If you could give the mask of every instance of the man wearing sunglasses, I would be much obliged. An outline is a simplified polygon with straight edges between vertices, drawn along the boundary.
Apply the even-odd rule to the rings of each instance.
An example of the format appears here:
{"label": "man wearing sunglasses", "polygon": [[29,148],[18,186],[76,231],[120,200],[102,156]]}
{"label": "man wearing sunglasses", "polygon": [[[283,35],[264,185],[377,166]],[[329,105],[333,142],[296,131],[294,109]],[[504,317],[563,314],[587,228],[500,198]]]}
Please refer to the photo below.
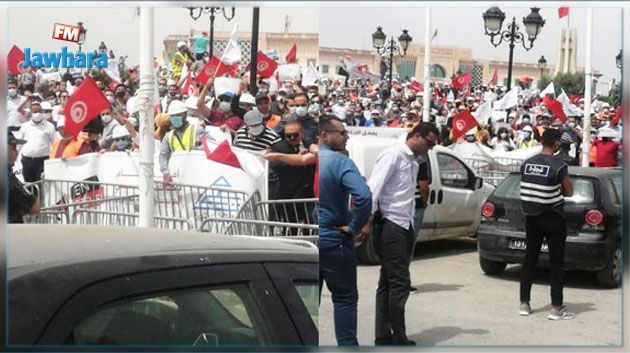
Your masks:
{"label": "man wearing sunglasses", "polygon": [[[372,195],[364,179],[351,159],[347,157],[345,147],[349,136],[341,120],[331,115],[325,115],[319,121],[319,188],[324,191],[319,194],[320,248],[320,296],[324,281],[330,291],[334,309],[335,334],[338,345],[358,345],[357,336],[357,307],[358,301],[357,278],[357,257],[354,238],[368,220],[372,206]],[[351,213],[348,206],[351,194],[354,207]],[[363,234],[355,240],[362,241]]]}
{"label": "man wearing sunglasses", "polygon": [[408,133],[406,142],[386,149],[378,157],[368,182],[372,195],[372,211],[375,215],[361,231],[365,234],[372,234],[372,223],[375,227],[373,235],[376,251],[381,261],[381,268],[376,298],[375,325],[375,345],[415,345],[414,341],[407,339],[405,322],[405,305],[410,293],[411,286],[409,268],[411,256],[415,242],[415,234],[418,230],[414,229],[415,193],[419,171],[419,158],[437,144],[439,131],[433,124],[421,122]]}

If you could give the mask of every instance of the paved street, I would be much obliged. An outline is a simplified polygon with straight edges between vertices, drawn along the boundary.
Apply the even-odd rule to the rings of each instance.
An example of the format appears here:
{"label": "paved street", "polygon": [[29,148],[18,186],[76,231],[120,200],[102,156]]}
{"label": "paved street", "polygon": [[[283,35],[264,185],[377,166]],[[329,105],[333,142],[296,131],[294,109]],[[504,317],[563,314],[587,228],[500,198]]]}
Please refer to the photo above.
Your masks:
{"label": "paved street", "polygon": [[[603,346],[621,344],[621,318],[622,302],[621,289],[603,289],[596,286],[594,275],[586,272],[567,272],[564,293],[565,303],[577,316],[571,321],[551,321],[547,319],[549,300],[548,271],[544,269],[538,270],[532,291],[532,315],[528,317],[518,317],[518,276],[520,265],[509,265],[502,277],[495,278],[484,275],[479,266],[475,242],[470,240],[450,240],[418,245],[411,267],[412,284],[419,289],[419,293],[411,295],[407,304],[407,331],[409,338],[424,346],[513,345],[576,345]],[[359,294],[359,315],[358,340],[361,345],[373,345],[374,331],[374,302],[379,266],[360,266],[358,270]],[[320,345],[328,346],[335,344],[330,293],[324,288],[320,310]]]}

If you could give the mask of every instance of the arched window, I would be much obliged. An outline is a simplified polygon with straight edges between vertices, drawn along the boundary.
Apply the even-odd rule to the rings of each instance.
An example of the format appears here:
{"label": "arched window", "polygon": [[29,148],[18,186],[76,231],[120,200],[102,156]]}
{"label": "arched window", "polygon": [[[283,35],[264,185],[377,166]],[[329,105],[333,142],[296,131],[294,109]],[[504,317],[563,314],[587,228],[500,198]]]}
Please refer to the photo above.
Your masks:
{"label": "arched window", "polygon": [[442,78],[446,77],[446,73],[444,68],[441,66],[437,64],[435,64],[431,66],[430,71],[430,77]]}

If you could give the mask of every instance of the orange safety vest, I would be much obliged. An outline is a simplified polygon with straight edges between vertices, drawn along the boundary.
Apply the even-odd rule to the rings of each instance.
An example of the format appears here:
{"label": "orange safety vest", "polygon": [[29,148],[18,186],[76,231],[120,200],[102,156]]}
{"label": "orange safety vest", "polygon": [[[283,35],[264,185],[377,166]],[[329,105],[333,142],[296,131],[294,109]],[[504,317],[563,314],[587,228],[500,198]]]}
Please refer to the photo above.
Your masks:
{"label": "orange safety vest", "polygon": [[62,154],[62,158],[69,158],[74,157],[79,155],[79,152],[82,146],[85,142],[86,141],[77,137],[76,139],[72,139],[65,148]]}
{"label": "orange safety vest", "polygon": [[63,152],[70,142],[70,141],[67,142],[63,144],[61,143],[66,141],[68,140],[61,139],[57,139],[53,141],[49,155],[49,159],[53,159],[60,158],[63,156]]}
{"label": "orange safety vest", "polygon": [[265,124],[267,128],[273,129],[280,123],[281,119],[281,117],[277,115],[272,114]]}

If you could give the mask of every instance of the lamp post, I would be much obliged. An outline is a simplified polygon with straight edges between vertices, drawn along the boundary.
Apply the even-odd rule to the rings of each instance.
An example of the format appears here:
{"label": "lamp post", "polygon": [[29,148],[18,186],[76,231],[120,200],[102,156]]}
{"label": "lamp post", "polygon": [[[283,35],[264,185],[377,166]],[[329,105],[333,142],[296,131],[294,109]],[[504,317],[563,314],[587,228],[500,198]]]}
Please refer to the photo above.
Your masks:
{"label": "lamp post", "polygon": [[541,56],[538,61],[538,67],[540,70],[540,75],[541,81],[544,76],[544,70],[546,67],[547,62],[544,56]]}
{"label": "lamp post", "polygon": [[385,54],[389,53],[389,86],[392,87],[393,63],[393,58],[394,54],[398,54],[401,58],[405,56],[409,45],[413,39],[408,33],[408,29],[403,29],[401,34],[398,38],[398,43],[394,42],[394,38],[392,35],[388,42],[386,34],[382,31],[382,27],[378,25],[376,32],[372,33],[373,46],[381,57],[385,58]]}
{"label": "lamp post", "polygon": [[231,12],[229,16],[227,12],[225,7],[185,7],[190,11],[189,15],[195,21],[200,18],[202,14],[209,14],[210,23],[209,40],[209,53],[210,59],[213,55],[214,24],[215,18],[215,14],[219,14],[223,16],[227,21],[231,21],[235,16],[235,7],[231,7]]}
{"label": "lamp post", "polygon": [[527,17],[523,18],[523,23],[525,27],[526,39],[524,34],[518,31],[520,27],[517,24],[514,16],[510,25],[509,23],[506,30],[501,32],[502,25],[505,18],[505,13],[501,11],[498,7],[490,7],[483,15],[485,34],[489,36],[491,44],[496,47],[504,41],[509,41],[509,52],[508,75],[507,90],[509,91],[511,87],[513,59],[513,52],[515,43],[522,43],[523,47],[528,51],[532,48],[535,40],[541,29],[544,25],[545,21],[538,12],[540,9],[535,7],[531,8],[531,12]]}
{"label": "lamp post", "polygon": [[79,27],[79,36],[78,41],[79,47],[78,51],[81,52],[81,48],[83,43],[85,42],[85,38],[87,30],[83,27],[83,22],[80,21],[76,23]]}

